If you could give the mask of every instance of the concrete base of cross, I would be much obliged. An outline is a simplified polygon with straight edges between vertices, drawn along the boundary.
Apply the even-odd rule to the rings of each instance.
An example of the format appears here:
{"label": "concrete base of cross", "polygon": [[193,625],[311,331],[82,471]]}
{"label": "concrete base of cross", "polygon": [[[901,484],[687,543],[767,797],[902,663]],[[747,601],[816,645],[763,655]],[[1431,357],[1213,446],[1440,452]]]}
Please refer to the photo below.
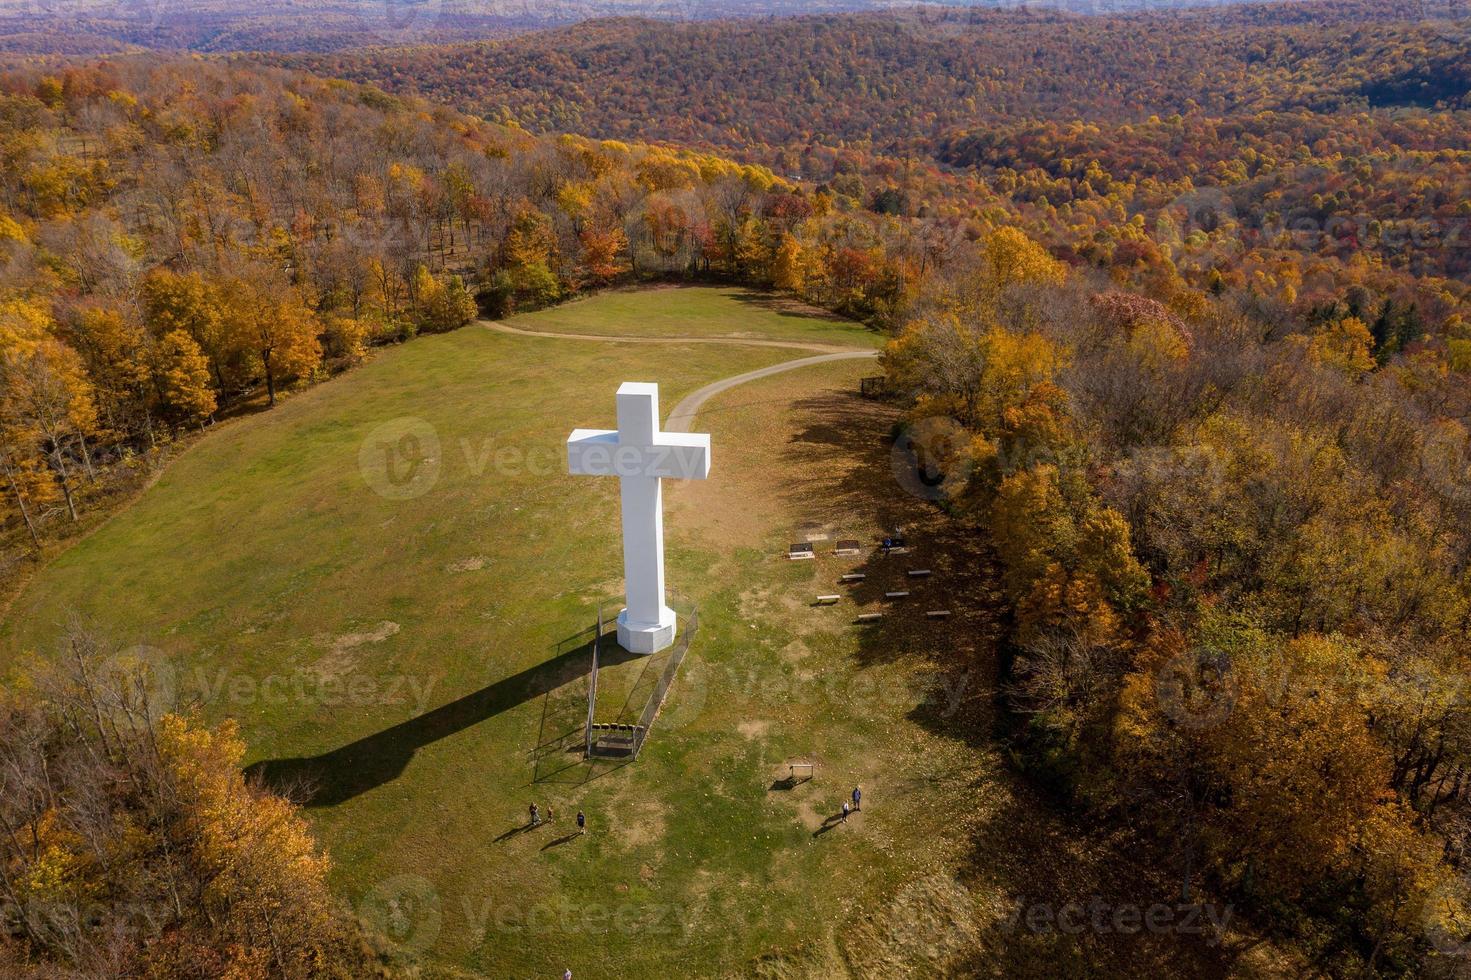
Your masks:
{"label": "concrete base of cross", "polygon": [[637,654],[652,654],[671,646],[676,636],[676,613],[665,605],[661,610],[658,622],[631,622],[626,608],[619,613],[617,620],[617,640],[626,651]]}

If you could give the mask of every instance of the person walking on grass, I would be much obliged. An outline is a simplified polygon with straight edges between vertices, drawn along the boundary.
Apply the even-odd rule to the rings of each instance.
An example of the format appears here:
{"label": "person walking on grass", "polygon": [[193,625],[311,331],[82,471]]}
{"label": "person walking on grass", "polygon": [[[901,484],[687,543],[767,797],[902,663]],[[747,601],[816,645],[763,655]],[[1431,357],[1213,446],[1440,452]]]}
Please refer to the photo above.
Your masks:
{"label": "person walking on grass", "polygon": [[530,821],[530,825],[534,827],[539,826],[541,822],[541,818],[538,806],[533,802],[529,806]]}
{"label": "person walking on grass", "polygon": [[855,811],[861,810],[861,799],[862,795],[860,786],[855,786],[851,794],[852,800],[852,809]]}
{"label": "person walking on grass", "polygon": [[846,823],[851,809],[850,804],[846,801],[844,801],[841,810],[841,822]]}
{"label": "person walking on grass", "polygon": [[583,811],[579,810],[576,815],[576,822],[579,835],[585,833],[585,829],[586,819]]}

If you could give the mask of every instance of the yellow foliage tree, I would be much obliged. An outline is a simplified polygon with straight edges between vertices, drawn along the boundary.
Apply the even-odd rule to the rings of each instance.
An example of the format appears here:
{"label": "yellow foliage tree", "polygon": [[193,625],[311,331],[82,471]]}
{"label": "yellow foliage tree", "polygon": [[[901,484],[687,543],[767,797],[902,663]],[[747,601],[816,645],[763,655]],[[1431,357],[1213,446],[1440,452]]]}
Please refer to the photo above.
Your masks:
{"label": "yellow foliage tree", "polygon": [[274,406],[280,380],[304,375],[316,368],[321,359],[318,322],[298,291],[273,270],[259,265],[248,267],[239,275],[231,279],[225,288],[228,304],[225,311],[226,326],[235,346],[248,354],[266,381],[269,404]]}
{"label": "yellow foliage tree", "polygon": [[182,330],[175,330],[160,338],[154,350],[154,372],[161,399],[168,411],[180,422],[198,423],[212,415],[216,407],[216,397],[211,385],[207,358],[190,335]]}
{"label": "yellow foliage tree", "polygon": [[800,294],[806,282],[806,277],[803,267],[803,248],[799,241],[789,233],[785,233],[782,237],[775,251],[772,261],[772,281],[775,288]]}
{"label": "yellow foliage tree", "polygon": [[[90,471],[89,438],[98,432],[95,389],[77,352],[52,334],[49,314],[36,303],[15,301],[0,305],[0,426],[7,434],[7,443],[20,459],[26,456],[25,446],[40,453],[54,471],[73,521],[77,518],[72,472],[76,455]],[[17,463],[18,472],[25,472],[24,464]]]}
{"label": "yellow foliage tree", "polygon": [[164,336],[179,329],[188,333],[208,358],[218,387],[223,391],[226,385],[226,368],[235,358],[238,338],[231,333],[226,324],[226,303],[219,288],[199,273],[177,273],[164,269],[157,269],[142,282],[142,297],[147,324],[155,336]]}
{"label": "yellow foliage tree", "polygon": [[1373,354],[1374,339],[1367,325],[1357,317],[1347,317],[1333,322],[1312,337],[1309,343],[1309,350],[1314,359],[1338,370],[1351,377],[1358,377],[1373,369],[1376,364]]}
{"label": "yellow foliage tree", "polygon": [[1010,286],[1023,284],[1060,285],[1065,281],[1067,273],[1066,266],[1054,258],[1043,248],[1020,230],[1012,227],[1003,227],[995,230],[986,240],[982,252],[987,285],[993,290],[999,291]]}

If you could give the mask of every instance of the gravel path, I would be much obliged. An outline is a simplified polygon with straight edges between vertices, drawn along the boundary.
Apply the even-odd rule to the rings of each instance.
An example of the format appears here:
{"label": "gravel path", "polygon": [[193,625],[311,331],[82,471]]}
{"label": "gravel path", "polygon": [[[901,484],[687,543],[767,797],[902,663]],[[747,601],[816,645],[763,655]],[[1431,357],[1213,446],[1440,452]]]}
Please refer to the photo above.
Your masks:
{"label": "gravel path", "polygon": [[696,415],[708,399],[735,386],[757,379],[799,368],[835,361],[873,358],[877,356],[877,351],[847,351],[818,355],[784,362],[725,378],[706,385],[689,394],[678,403],[670,413],[663,427],[665,431],[688,432]]}

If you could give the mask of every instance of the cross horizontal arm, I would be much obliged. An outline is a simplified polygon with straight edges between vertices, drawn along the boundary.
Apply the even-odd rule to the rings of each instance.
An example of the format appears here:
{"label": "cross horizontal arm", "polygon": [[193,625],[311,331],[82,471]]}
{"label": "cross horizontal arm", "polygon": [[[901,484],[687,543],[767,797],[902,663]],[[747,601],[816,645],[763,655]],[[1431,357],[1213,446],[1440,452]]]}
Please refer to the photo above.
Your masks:
{"label": "cross horizontal arm", "polygon": [[574,475],[610,476],[615,474],[611,466],[612,449],[616,449],[618,433],[614,430],[574,429],[567,441],[569,472]]}
{"label": "cross horizontal arm", "polygon": [[619,444],[617,430],[576,429],[567,441],[569,470],[574,475],[671,478],[676,479],[704,479],[708,477],[710,462],[710,437],[705,434],[672,433],[658,432],[651,445]]}

